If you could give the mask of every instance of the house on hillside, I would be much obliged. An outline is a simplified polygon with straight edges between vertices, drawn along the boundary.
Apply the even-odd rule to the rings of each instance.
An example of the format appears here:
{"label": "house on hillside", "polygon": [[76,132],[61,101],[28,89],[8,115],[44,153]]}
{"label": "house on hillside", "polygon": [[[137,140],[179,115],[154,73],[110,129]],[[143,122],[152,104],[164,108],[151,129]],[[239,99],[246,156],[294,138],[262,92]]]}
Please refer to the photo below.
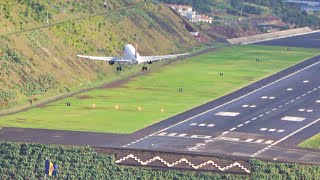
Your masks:
{"label": "house on hillside", "polygon": [[178,12],[186,11],[190,12],[194,11],[193,10],[192,6],[186,5],[169,4],[166,4],[166,6],[167,6]]}
{"label": "house on hillside", "polygon": [[201,22],[212,23],[213,19],[210,17],[206,15],[201,15],[203,14],[198,15],[197,16],[196,11],[193,11],[193,7],[188,5],[169,4],[168,4],[165,5],[176,11],[182,16],[185,17],[189,20],[193,22]]}
{"label": "house on hillside", "polygon": [[201,15],[196,15],[194,19],[191,21],[196,22],[203,22],[210,23],[211,24],[213,20],[214,19],[206,15],[200,14]]}

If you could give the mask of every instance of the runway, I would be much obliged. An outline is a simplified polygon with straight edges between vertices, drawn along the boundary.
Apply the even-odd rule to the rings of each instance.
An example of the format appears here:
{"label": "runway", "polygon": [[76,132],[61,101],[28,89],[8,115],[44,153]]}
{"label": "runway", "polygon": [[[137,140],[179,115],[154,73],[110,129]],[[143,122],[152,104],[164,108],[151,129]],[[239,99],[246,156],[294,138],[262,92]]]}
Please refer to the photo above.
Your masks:
{"label": "runway", "polygon": [[[320,58],[319,56],[309,61],[309,64],[303,63],[282,72],[259,83],[259,87],[255,89],[249,86],[231,95],[232,98],[225,102],[217,100],[221,104],[211,103],[198,108],[198,112],[189,117],[188,116],[191,112],[179,115],[186,118],[174,123],[167,123],[167,127],[163,128],[152,133],[153,126],[142,132],[150,132],[150,134],[134,140],[122,147],[128,148],[182,152],[186,152],[212,154],[223,156],[238,156],[252,158],[256,157],[262,159],[310,163],[320,164],[320,151],[310,151],[294,147],[300,136],[309,137],[319,132],[320,122],[320,81],[317,75],[320,71]],[[247,90],[252,88],[252,92]]]}
{"label": "runway", "polygon": [[259,45],[278,46],[294,47],[309,48],[320,48],[320,32],[316,32],[312,33],[303,35],[289,37],[266,41],[255,43],[253,44]]}

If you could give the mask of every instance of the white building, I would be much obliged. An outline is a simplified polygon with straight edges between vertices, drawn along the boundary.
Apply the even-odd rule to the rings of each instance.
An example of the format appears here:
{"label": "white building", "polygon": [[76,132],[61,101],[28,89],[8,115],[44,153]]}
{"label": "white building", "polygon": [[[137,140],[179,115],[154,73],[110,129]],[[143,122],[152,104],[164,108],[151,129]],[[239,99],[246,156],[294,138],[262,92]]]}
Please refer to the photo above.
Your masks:
{"label": "white building", "polygon": [[211,24],[213,20],[214,19],[206,15],[201,15],[203,14],[199,15],[196,15],[194,19],[193,18],[193,22],[203,22],[210,23]]}
{"label": "white building", "polygon": [[183,16],[189,19],[190,20],[195,18],[196,14],[196,12],[194,11],[180,11],[179,13]]}
{"label": "white building", "polygon": [[171,8],[176,11],[180,12],[183,11],[187,11],[192,12],[193,10],[192,6],[187,5],[183,5],[171,4],[167,4],[165,5]]}

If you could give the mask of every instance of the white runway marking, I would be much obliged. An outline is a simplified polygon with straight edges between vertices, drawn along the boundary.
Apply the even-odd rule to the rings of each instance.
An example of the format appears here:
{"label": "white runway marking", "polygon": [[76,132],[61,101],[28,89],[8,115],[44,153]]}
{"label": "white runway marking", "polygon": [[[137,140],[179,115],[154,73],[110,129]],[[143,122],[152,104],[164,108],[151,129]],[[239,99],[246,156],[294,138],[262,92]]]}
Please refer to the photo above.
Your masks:
{"label": "white runway marking", "polygon": [[179,137],[184,137],[188,134],[181,134],[179,135],[177,136]]}
{"label": "white runway marking", "polygon": [[157,135],[162,136],[163,136],[167,134],[166,132],[163,132]]}
{"label": "white runway marking", "polygon": [[246,108],[248,108],[246,107],[254,108],[257,106],[253,104],[254,105],[243,105],[241,106]]}
{"label": "white runway marking", "polygon": [[304,83],[308,83],[310,81],[306,80],[304,81],[302,82]]}
{"label": "white runway marking", "polygon": [[286,116],[284,117],[280,120],[291,121],[300,122],[306,119],[301,117]]}
{"label": "white runway marking", "polygon": [[298,111],[302,112],[306,110],[304,109],[299,109]]}
{"label": "white runway marking", "polygon": [[230,129],[230,131],[232,131],[236,129],[237,128],[234,128]]}
{"label": "white runway marking", "polygon": [[264,96],[260,98],[264,99],[267,99],[269,97],[267,96]]}
{"label": "white runway marking", "polygon": [[275,141],[271,140],[269,140],[264,143],[266,144],[271,144]]}
{"label": "white runway marking", "polygon": [[226,131],[221,134],[224,135],[230,132],[228,131]]}
{"label": "white runway marking", "polygon": [[228,116],[232,117],[236,116],[240,114],[239,112],[220,112],[214,115],[223,116]]}
{"label": "white runway marking", "polygon": [[269,99],[275,99],[275,97],[269,97]]}
{"label": "white runway marking", "polygon": [[261,128],[260,131],[264,131],[273,132],[283,132],[286,130],[280,129],[278,130],[273,128],[267,129],[269,128]]}
{"label": "white runway marking", "polygon": [[197,138],[208,139],[212,137],[213,136],[199,135],[192,135],[191,138]]}
{"label": "white runway marking", "polygon": [[233,141],[239,141],[239,138],[236,138],[224,137],[219,138],[222,140]]}
{"label": "white runway marking", "polygon": [[242,127],[244,125],[242,124],[241,124],[236,127]]}
{"label": "white runway marking", "polygon": [[172,133],[168,134],[168,136],[174,136],[178,134],[179,133]]}
{"label": "white runway marking", "polygon": [[246,140],[244,141],[246,142],[251,142],[255,139],[248,139]]}
{"label": "white runway marking", "polygon": [[[267,147],[267,149],[271,149],[270,148],[285,140],[299,132],[307,128],[316,123],[320,121],[320,118],[319,118],[303,127],[295,131],[279,140],[273,143]],[[255,157],[256,156],[262,152],[263,151],[261,150],[257,152],[256,153],[251,155],[251,157]],[[266,150],[266,148],[262,149],[265,150]]]}
{"label": "white runway marking", "polygon": [[201,124],[195,123],[191,123],[190,126],[194,126],[205,127],[205,126],[209,127],[213,127],[216,125],[214,124],[207,124],[203,123]]}
{"label": "white runway marking", "polygon": [[308,110],[307,111],[307,112],[311,112],[315,111],[310,109]]}
{"label": "white runway marking", "polygon": [[287,91],[292,91],[293,89],[292,88],[288,88]]}
{"label": "white runway marking", "polygon": [[256,143],[260,143],[264,141],[263,139],[259,139],[254,142]]}
{"label": "white runway marking", "polygon": [[320,100],[317,100],[316,103],[320,103]]}
{"label": "white runway marking", "polygon": [[245,124],[247,124],[251,122],[252,121],[246,121]]}

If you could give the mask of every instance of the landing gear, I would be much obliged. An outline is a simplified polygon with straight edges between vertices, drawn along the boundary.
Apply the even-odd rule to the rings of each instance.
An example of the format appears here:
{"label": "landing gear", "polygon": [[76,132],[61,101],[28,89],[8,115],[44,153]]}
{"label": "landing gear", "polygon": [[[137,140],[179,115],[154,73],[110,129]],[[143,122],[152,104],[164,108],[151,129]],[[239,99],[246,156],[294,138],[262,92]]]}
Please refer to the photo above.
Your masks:
{"label": "landing gear", "polygon": [[147,66],[142,66],[142,71],[147,71]]}
{"label": "landing gear", "polygon": [[117,71],[122,71],[122,67],[117,67]]}

